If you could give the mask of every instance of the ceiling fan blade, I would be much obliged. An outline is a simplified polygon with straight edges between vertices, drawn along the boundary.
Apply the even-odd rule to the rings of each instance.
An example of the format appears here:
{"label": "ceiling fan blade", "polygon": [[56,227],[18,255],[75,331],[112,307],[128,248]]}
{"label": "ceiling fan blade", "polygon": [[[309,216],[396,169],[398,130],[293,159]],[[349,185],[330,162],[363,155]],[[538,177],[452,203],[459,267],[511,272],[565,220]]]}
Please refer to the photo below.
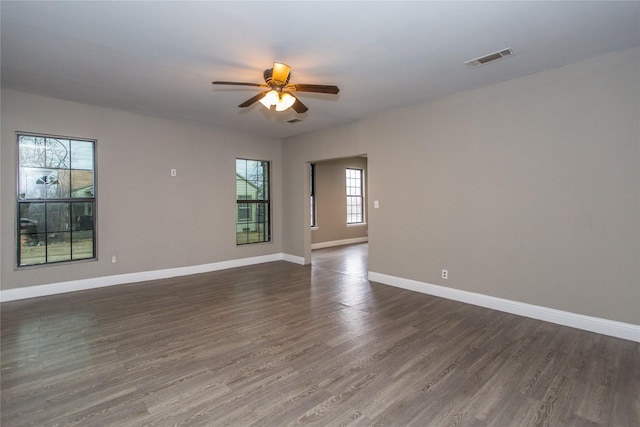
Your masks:
{"label": "ceiling fan blade", "polygon": [[268,87],[268,86],[264,84],[252,83],[238,82],[218,81],[213,81],[212,84],[223,85],[236,85],[243,86],[264,87]]}
{"label": "ceiling fan blade", "polygon": [[327,85],[305,84],[294,84],[286,87],[286,89],[293,90],[301,92],[311,92],[320,93],[335,94],[339,93],[339,87],[332,85]]}
{"label": "ceiling fan blade", "polygon": [[291,67],[285,64],[281,63],[274,62],[273,67],[272,75],[272,79],[282,85],[287,84],[291,68]]}
{"label": "ceiling fan blade", "polygon": [[308,107],[305,106],[296,96],[296,100],[294,103],[291,107],[292,108],[299,114],[308,111]]}
{"label": "ceiling fan blade", "polygon": [[238,106],[242,108],[247,107],[253,104],[263,98],[267,92],[263,92],[253,97]]}

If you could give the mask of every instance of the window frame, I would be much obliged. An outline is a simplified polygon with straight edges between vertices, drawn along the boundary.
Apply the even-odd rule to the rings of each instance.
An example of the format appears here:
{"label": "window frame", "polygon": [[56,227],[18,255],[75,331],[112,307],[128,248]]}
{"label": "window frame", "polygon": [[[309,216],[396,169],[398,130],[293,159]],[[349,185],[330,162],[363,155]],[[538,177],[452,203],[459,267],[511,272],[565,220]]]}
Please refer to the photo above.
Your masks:
{"label": "window frame", "polygon": [[[272,183],[271,176],[271,161],[243,158],[237,157],[235,161],[236,166],[235,170],[236,174],[236,212],[235,216],[236,236],[236,246],[242,246],[250,244],[270,243],[272,240],[272,231],[271,233],[272,224],[271,187]],[[238,172],[238,161],[251,162],[260,162],[266,170],[266,181],[263,176],[262,184],[266,186],[266,191],[260,199],[251,199],[246,195],[239,197],[238,190],[238,177],[242,178],[248,185],[252,185],[249,179]],[[260,239],[254,242],[248,237],[250,228],[248,226],[247,237],[247,241],[241,242],[239,238],[241,232],[237,230],[244,225],[250,224],[255,224],[257,229],[261,223],[265,227],[259,232]],[[248,205],[254,205],[249,208],[249,219],[252,219],[254,208],[256,218],[252,221],[240,220],[239,211],[241,205]],[[267,219],[260,221],[260,217]]]}
{"label": "window frame", "polygon": [[316,229],[318,227],[317,222],[317,211],[316,188],[316,171],[317,171],[315,163],[310,163],[310,225],[312,229]]}
{"label": "window frame", "polygon": [[[348,167],[345,170],[345,181],[346,203],[346,222],[347,226],[357,226],[366,224],[365,220],[364,187],[364,171],[362,168]],[[349,185],[354,178],[349,176],[349,171],[357,172],[359,176],[358,180],[360,185],[358,186]],[[353,213],[351,210],[351,206],[359,206],[360,212]],[[359,189],[359,194],[350,194],[354,188]],[[353,215],[359,216],[359,220],[351,221]],[[359,200],[359,204],[350,203],[351,199]]]}
{"label": "window frame", "polygon": [[[96,157],[97,149],[97,140],[92,138],[65,136],[20,131],[16,133],[16,194],[15,241],[16,257],[15,262],[16,268],[21,269],[97,260],[97,161]],[[63,167],[47,165],[45,160],[44,166],[26,166],[22,164],[23,143],[27,143],[24,138],[42,139],[46,160],[49,140],[68,142],[68,166]],[[30,168],[34,170],[56,170],[56,182],[60,172],[69,174],[68,189],[68,194],[61,197],[59,195],[49,196],[49,189],[40,189],[41,197],[34,196],[25,191],[24,181]],[[22,230],[23,220],[23,211],[21,207],[40,204],[44,218],[44,230],[24,234]],[[39,240],[37,246],[44,246],[44,262],[36,262],[26,263],[23,251],[23,239],[37,237],[45,237],[43,242]],[[81,168],[73,169],[74,152],[72,148],[74,143],[91,143],[91,169]],[[79,234],[84,231],[91,231],[90,256],[74,258],[74,246],[79,249],[78,241],[74,242],[74,232]],[[73,189],[74,171],[91,171],[91,185],[85,186],[91,189],[86,191],[90,196],[74,196],[74,192],[82,190],[82,188]],[[56,259],[51,247],[56,234],[68,234],[69,253],[67,259]],[[66,208],[62,206],[63,214],[67,216],[65,223],[66,230],[55,230],[55,226],[51,225],[51,217],[57,216],[48,210],[67,204]],[[76,209],[82,205],[91,211],[90,222],[87,222],[87,215],[76,216]],[[52,174],[45,177],[40,184],[48,184],[47,180]]]}

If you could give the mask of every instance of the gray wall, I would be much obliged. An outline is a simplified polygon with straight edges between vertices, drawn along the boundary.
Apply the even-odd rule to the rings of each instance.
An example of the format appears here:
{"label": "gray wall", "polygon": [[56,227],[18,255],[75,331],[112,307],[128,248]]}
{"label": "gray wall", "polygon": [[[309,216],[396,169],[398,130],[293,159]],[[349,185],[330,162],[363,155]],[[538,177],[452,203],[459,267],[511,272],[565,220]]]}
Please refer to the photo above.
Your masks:
{"label": "gray wall", "polygon": [[[129,273],[198,265],[263,255],[281,253],[281,141],[184,122],[155,118],[109,109],[94,107],[2,89],[1,206],[1,285],[4,289]],[[16,269],[15,241],[16,131],[22,131],[97,139],[97,185],[98,261]],[[235,247],[235,157],[273,161],[273,243]],[[170,176],[170,168],[178,169],[176,178]],[[119,262],[111,264],[111,256],[115,254]]]}
{"label": "gray wall", "polygon": [[[444,98],[431,103],[395,110],[347,126],[285,140],[283,147],[284,224],[283,252],[310,259],[308,227],[304,227],[308,212],[304,162],[319,158],[344,157],[367,152],[369,177],[369,271],[611,320],[640,324],[640,49],[632,49]],[[440,279],[441,269],[449,269],[449,280]],[[380,209],[372,209],[372,200],[380,200]]]}
{"label": "gray wall", "polygon": [[[311,232],[312,244],[341,241],[350,239],[363,238],[367,236],[367,225],[347,226],[346,221],[346,202],[345,169],[350,168],[363,169],[365,178],[365,204],[367,199],[367,158],[361,156],[344,159],[329,160],[316,163],[316,192],[317,214],[317,229]],[[365,224],[368,210],[365,207]]]}
{"label": "gray wall", "polygon": [[[426,104],[391,111],[342,127],[281,141],[188,123],[155,118],[2,90],[0,251],[2,289],[208,263],[278,253],[310,258],[308,161],[368,154],[368,215],[370,271],[622,322],[640,325],[640,49],[633,49],[459,94]],[[98,261],[15,270],[15,134],[17,130],[98,139]],[[274,243],[235,247],[234,157],[265,159],[273,161]],[[449,281],[439,279],[442,268],[449,269]],[[176,179],[169,176],[170,167],[179,170]],[[380,200],[380,209],[373,209],[372,200]],[[116,264],[110,263],[112,254],[119,256]],[[138,221],[141,212],[151,213]]]}

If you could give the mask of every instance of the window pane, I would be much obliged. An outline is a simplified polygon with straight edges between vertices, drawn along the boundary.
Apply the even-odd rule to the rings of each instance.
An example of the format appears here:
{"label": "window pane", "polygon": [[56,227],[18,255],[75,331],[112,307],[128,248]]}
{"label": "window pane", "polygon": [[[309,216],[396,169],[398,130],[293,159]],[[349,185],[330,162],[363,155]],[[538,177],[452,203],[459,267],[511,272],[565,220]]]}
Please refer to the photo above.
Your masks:
{"label": "window pane", "polygon": [[71,141],[71,160],[70,169],[79,170],[94,171],[94,143],[87,141],[75,141]]}
{"label": "window pane", "polygon": [[94,233],[93,202],[71,202],[72,220],[72,260],[94,258]]}
{"label": "window pane", "polygon": [[46,238],[46,234],[36,234],[32,235],[20,235],[19,258],[19,266],[29,265],[42,264],[46,263],[46,247],[45,243]]}
{"label": "window pane", "polygon": [[70,171],[71,175],[71,197],[78,198],[94,198],[94,175],[92,170],[76,170],[74,169]]}
{"label": "window pane", "polygon": [[20,136],[19,146],[20,156],[20,167],[29,167],[44,168],[46,164],[45,158],[46,156],[46,152],[45,139],[41,137],[27,136]]}
{"label": "window pane", "polygon": [[258,199],[263,200],[268,199],[269,189],[269,177],[268,164],[265,162],[258,162],[257,169],[256,185],[258,189]]}
{"label": "window pane", "polygon": [[71,204],[72,214],[72,230],[75,231],[94,230],[93,207],[93,202],[74,202]]}
{"label": "window pane", "polygon": [[70,226],[69,203],[47,203],[46,208],[47,234],[52,238],[51,234],[70,231],[71,227]]}
{"label": "window pane", "polygon": [[45,203],[19,203],[20,219],[19,225],[20,229],[20,234],[30,234],[45,233],[46,231],[45,227],[46,223],[45,218]]}
{"label": "window pane", "polygon": [[76,260],[79,259],[88,259],[94,257],[94,243],[93,245],[94,234],[93,230],[87,229],[88,230],[75,231],[72,235],[73,240],[72,243],[72,259]]}
{"label": "window pane", "polygon": [[238,224],[247,222],[251,219],[250,210],[250,205],[248,204],[238,204],[237,207],[237,214]]}
{"label": "window pane", "polygon": [[47,234],[47,263],[54,262],[67,261],[71,260],[71,232],[55,232],[57,233]]}
{"label": "window pane", "polygon": [[255,186],[256,191],[256,195],[255,199],[258,200],[263,200],[267,199],[266,194],[268,194],[268,183],[264,181],[254,181],[253,183]]}
{"label": "window pane", "polygon": [[45,166],[50,168],[61,169],[69,169],[70,165],[71,157],[69,140],[58,139],[54,138],[46,138],[46,161]]}
{"label": "window pane", "polygon": [[40,203],[28,203],[19,205],[19,209],[20,221],[19,219],[18,254],[21,265],[41,264],[46,262],[46,249],[45,245],[46,237],[44,233],[44,204]]}
{"label": "window pane", "polygon": [[241,159],[236,159],[236,174],[240,175],[240,179],[246,180],[247,174],[247,160]]}
{"label": "window pane", "polygon": [[261,204],[257,204],[256,215],[256,221],[259,223],[263,224],[267,224],[269,221],[269,208],[268,210],[269,205],[266,203],[259,203]]}

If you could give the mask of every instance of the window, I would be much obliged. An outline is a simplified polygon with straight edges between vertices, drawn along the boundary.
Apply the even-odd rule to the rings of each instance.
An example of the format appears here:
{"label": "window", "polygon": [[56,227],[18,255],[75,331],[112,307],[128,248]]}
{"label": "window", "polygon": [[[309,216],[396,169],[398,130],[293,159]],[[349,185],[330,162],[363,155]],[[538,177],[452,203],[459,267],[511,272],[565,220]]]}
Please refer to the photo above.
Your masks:
{"label": "window", "polygon": [[237,245],[265,242],[270,242],[270,164],[266,161],[236,159],[236,192],[237,208],[236,241]]}
{"label": "window", "polygon": [[353,224],[364,223],[363,210],[363,171],[360,169],[346,168],[346,191],[347,213],[347,224]]}
{"label": "window", "polygon": [[95,141],[36,135],[18,134],[18,193],[17,198],[18,221],[17,266],[26,266],[95,258],[95,213],[96,209],[95,186]]}
{"label": "window", "polygon": [[315,181],[316,169],[316,165],[312,163],[310,166],[310,223],[311,227],[317,227],[317,216],[315,195],[315,191],[316,185]]}

